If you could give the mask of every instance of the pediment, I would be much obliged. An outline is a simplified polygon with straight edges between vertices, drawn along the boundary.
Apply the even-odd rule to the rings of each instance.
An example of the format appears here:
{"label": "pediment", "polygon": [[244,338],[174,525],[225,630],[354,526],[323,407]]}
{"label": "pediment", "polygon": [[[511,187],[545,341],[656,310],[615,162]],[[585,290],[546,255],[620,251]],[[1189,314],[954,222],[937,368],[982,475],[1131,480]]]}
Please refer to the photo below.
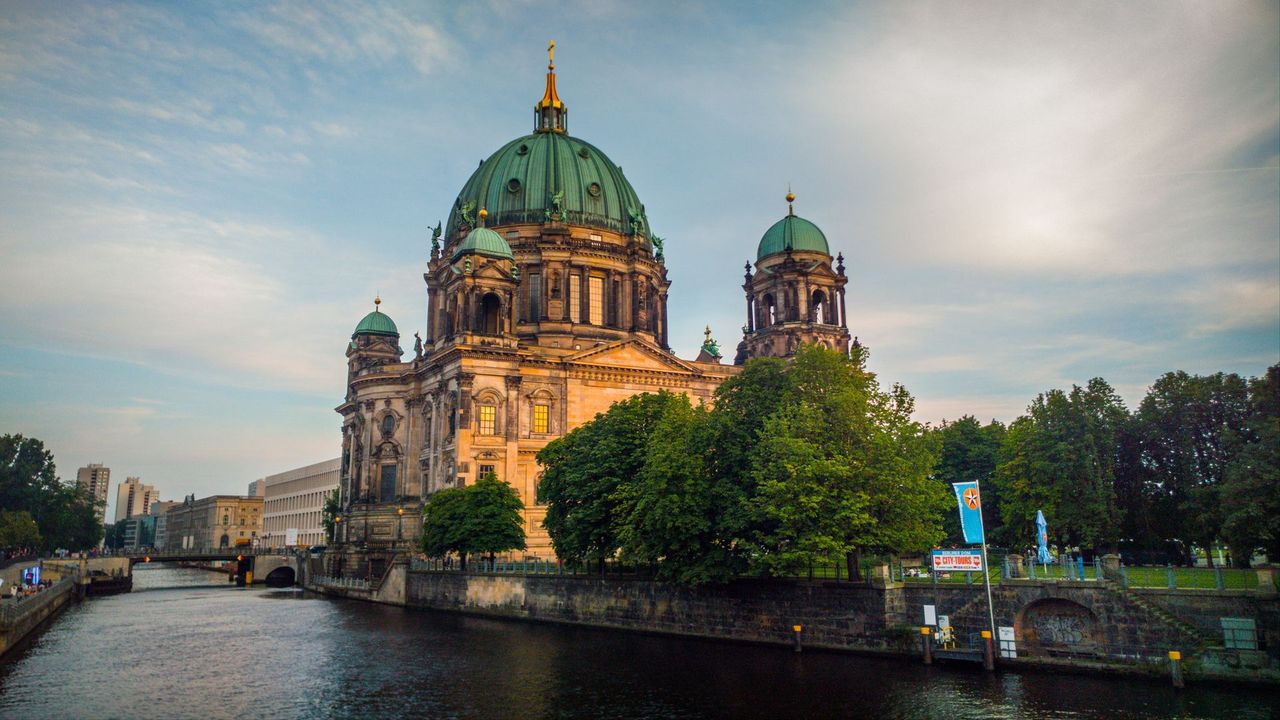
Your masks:
{"label": "pediment", "polygon": [[570,364],[600,366],[669,372],[693,373],[695,368],[673,355],[643,341],[632,339],[593,347],[566,358],[565,363]]}

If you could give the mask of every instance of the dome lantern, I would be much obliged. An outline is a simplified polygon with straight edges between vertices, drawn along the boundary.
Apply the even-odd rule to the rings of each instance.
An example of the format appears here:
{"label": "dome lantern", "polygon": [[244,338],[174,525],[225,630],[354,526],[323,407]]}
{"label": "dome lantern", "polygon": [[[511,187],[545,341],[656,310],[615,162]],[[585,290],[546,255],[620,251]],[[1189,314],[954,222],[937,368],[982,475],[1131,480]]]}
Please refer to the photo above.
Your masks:
{"label": "dome lantern", "polygon": [[556,79],[554,71],[554,53],[555,43],[553,39],[549,44],[548,49],[549,62],[545,89],[543,98],[535,105],[535,133],[544,133],[548,132],[563,133],[567,132],[567,106],[559,99],[556,87]]}

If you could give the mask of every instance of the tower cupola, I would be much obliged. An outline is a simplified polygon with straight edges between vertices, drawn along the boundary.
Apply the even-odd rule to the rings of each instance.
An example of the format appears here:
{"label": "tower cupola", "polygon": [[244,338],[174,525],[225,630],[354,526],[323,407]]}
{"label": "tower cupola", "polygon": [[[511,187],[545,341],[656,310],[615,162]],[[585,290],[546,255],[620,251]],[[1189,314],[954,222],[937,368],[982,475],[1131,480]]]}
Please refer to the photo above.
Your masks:
{"label": "tower cupola", "polygon": [[535,106],[535,133],[550,132],[563,133],[567,132],[567,107],[558,96],[556,86],[556,78],[554,70],[554,52],[555,44],[554,40],[549,43],[548,50],[549,61],[544,96]]}

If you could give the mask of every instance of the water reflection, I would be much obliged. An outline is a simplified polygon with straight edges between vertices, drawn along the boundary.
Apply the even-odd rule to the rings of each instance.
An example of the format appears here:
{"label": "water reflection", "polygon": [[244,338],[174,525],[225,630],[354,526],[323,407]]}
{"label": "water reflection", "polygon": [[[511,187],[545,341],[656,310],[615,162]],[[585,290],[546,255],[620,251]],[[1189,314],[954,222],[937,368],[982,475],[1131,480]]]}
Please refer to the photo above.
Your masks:
{"label": "water reflection", "polygon": [[785,649],[480,619],[318,598],[298,591],[231,588],[219,574],[152,566],[138,573],[133,594],[95,600],[72,608],[23,653],[0,666],[0,717],[185,718],[236,717],[365,718],[376,717],[527,718],[899,718],[917,720],[979,718],[1267,718],[1280,716],[1278,702],[1258,691],[1197,687],[1180,694],[1162,684],[1089,677],[945,670],[912,663],[815,652],[797,655]]}

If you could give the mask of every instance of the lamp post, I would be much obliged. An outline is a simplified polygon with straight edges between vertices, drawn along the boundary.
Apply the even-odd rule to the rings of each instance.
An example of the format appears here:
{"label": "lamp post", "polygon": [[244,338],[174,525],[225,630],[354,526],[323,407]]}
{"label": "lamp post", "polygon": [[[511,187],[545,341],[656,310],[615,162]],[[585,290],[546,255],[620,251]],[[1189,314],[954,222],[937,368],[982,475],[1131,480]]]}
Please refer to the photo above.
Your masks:
{"label": "lamp post", "polygon": [[397,508],[398,520],[397,541],[402,540],[403,518],[404,514],[404,509],[402,506]]}
{"label": "lamp post", "polygon": [[339,537],[339,532],[341,527],[342,517],[339,515],[335,515],[334,520],[334,535],[333,540],[336,542],[341,542],[341,539]]}

